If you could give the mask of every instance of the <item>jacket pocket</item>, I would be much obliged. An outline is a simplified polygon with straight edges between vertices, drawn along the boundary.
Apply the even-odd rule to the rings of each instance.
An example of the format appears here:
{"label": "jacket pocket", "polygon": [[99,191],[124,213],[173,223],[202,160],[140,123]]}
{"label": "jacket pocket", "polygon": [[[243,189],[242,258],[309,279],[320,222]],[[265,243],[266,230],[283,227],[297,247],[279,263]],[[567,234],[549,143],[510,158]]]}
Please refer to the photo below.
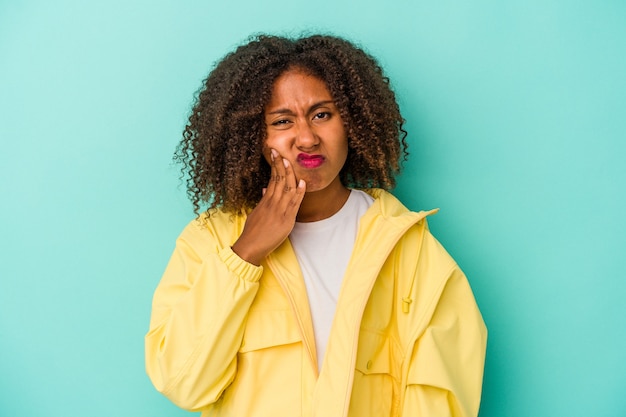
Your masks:
{"label": "jacket pocket", "polygon": [[241,346],[237,358],[237,372],[233,381],[224,393],[215,415],[223,416],[271,416],[275,417],[292,416],[294,410],[301,410],[302,347],[299,331],[291,312],[287,310],[250,310],[247,321]]}
{"label": "jacket pocket", "polygon": [[394,346],[392,342],[386,335],[361,329],[360,334],[349,415],[363,417],[372,416],[383,417],[396,415],[398,403],[399,382],[396,371],[396,366],[398,362],[395,358]]}
{"label": "jacket pocket", "polygon": [[297,326],[290,310],[251,310],[248,316],[241,347],[240,348],[240,353],[244,353],[267,348],[299,342],[301,339]]}

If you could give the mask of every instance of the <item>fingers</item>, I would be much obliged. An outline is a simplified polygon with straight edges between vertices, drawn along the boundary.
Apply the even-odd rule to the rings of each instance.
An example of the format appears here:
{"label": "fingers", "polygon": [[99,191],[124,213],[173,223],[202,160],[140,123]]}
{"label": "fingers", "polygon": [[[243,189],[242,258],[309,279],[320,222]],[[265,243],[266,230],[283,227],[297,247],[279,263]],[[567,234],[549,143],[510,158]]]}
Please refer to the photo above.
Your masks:
{"label": "fingers", "polygon": [[297,188],[295,174],[291,165],[287,159],[282,159],[285,174],[284,177],[283,192],[287,192],[295,191],[296,186]]}
{"label": "fingers", "polygon": [[296,210],[297,210],[302,202],[303,199],[306,191],[306,184],[304,180],[301,178],[298,182],[297,188],[296,188],[294,197],[292,200],[292,205],[295,206]]}
{"label": "fingers", "polygon": [[271,175],[268,185],[264,190],[262,200],[274,210],[287,218],[295,218],[302,202],[306,191],[306,184],[304,180],[297,180],[293,167],[289,161],[281,155],[274,149],[270,149],[271,171]]}
{"label": "fingers", "polygon": [[287,172],[287,167],[289,166],[289,162],[280,155],[276,150],[272,149],[272,154],[274,166],[275,171],[274,180],[276,184],[276,191],[280,191],[281,186],[284,186]]}
{"label": "fingers", "polygon": [[263,195],[264,196],[272,196],[276,185],[277,172],[276,169],[276,157],[279,154],[275,150],[271,149],[270,152],[270,179]]}
{"label": "fingers", "polygon": [[271,170],[270,180],[264,195],[273,196],[280,198],[282,193],[295,193],[297,188],[295,173],[289,161],[281,156],[276,150],[272,149],[270,150]]}

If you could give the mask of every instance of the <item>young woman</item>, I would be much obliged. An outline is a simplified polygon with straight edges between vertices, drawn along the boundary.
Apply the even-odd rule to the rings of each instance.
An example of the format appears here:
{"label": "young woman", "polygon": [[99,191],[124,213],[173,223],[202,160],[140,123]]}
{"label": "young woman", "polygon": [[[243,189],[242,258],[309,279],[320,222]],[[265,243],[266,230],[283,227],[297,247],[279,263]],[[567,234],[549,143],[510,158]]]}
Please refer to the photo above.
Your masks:
{"label": "young woman", "polygon": [[154,297],[150,330],[146,337],[146,367],[155,387],[182,408],[201,411],[203,416],[337,417],[342,416],[477,416],[480,399],[486,339],[486,331],[467,280],[454,261],[428,231],[425,217],[433,212],[411,212],[385,190],[391,189],[405,150],[403,119],[387,79],[374,59],[352,44],[337,37],[315,36],[296,39],[260,35],[228,55],[211,71],[198,97],[176,156],[188,177],[188,190],[197,214],[204,203],[209,207],[184,229]]}

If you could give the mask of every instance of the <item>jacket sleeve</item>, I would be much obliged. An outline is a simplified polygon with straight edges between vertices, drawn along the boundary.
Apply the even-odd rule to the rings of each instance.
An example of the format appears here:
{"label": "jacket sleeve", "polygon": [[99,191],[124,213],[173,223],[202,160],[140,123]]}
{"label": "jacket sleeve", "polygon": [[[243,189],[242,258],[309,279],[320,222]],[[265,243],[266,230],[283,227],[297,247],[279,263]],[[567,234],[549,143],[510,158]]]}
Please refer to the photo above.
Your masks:
{"label": "jacket sleeve", "polygon": [[455,265],[443,287],[427,327],[414,344],[410,360],[402,407],[402,416],[475,417],[478,413],[481,395],[487,333],[482,317],[477,307],[470,287],[464,275]]}
{"label": "jacket sleeve", "polygon": [[177,405],[187,410],[198,410],[218,400],[235,376],[237,364],[236,359],[243,335],[244,327],[249,308],[257,292],[262,269],[246,262],[237,256],[228,246],[222,248],[211,232],[191,223],[183,232],[177,241],[176,247],[163,276],[154,294],[150,329],[145,338],[146,370],[155,387]]}

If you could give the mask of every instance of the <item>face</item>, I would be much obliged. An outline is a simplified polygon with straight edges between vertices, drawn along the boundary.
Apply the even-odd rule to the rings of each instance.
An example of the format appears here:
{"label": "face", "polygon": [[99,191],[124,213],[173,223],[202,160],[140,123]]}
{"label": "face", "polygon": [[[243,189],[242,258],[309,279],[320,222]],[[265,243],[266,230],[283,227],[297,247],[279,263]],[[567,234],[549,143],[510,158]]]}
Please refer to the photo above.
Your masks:
{"label": "face", "polygon": [[308,193],[342,186],[339,178],[339,174],[347,158],[348,150],[348,142],[342,119],[332,97],[323,81],[300,70],[294,69],[283,73],[274,84],[271,98],[265,110],[265,120],[267,132],[264,153],[269,162],[269,149],[275,149],[281,156],[289,161],[294,170],[297,180],[302,179],[306,182]]}

